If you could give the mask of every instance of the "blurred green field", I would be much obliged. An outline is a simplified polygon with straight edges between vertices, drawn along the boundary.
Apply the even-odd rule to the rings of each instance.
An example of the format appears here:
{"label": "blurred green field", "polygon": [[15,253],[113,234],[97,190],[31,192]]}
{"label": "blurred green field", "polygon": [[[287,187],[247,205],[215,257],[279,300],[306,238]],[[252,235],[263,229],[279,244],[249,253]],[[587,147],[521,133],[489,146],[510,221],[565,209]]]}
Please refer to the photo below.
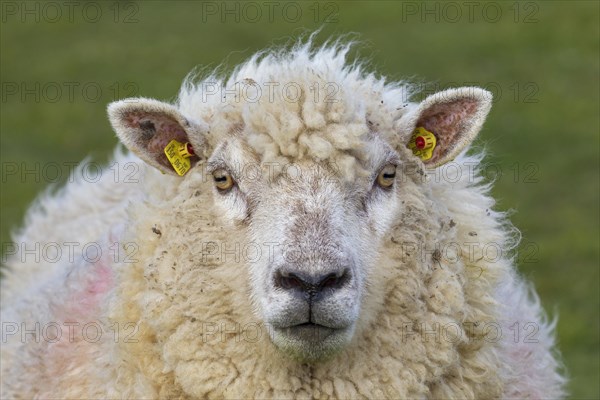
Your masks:
{"label": "blurred green field", "polygon": [[[214,68],[224,60],[231,67],[259,49],[278,44],[321,27],[319,42],[334,34],[356,32],[361,43],[355,53],[370,59],[375,69],[393,79],[409,78],[417,82],[428,82],[425,91],[464,84],[486,86],[496,95],[494,107],[477,144],[487,149],[490,175],[498,177],[494,192],[501,210],[516,209],[511,221],[524,233],[519,269],[535,283],[545,308],[553,315],[559,313],[558,342],[571,377],[571,398],[599,399],[599,159],[600,65],[599,3],[594,1],[504,2],[403,2],[381,1],[323,2],[263,3],[155,1],[133,3],[81,2],[70,11],[60,1],[54,10],[45,3],[3,1],[0,34],[1,95],[0,136],[2,167],[0,241],[3,247],[10,241],[9,232],[20,224],[27,206],[50,181],[65,181],[68,165],[88,155],[105,162],[117,142],[105,116],[105,104],[117,98],[138,95],[168,100],[173,99],[184,76],[196,66]],[[20,178],[23,167],[39,171]],[[61,166],[62,178],[57,177],[55,165]]]}

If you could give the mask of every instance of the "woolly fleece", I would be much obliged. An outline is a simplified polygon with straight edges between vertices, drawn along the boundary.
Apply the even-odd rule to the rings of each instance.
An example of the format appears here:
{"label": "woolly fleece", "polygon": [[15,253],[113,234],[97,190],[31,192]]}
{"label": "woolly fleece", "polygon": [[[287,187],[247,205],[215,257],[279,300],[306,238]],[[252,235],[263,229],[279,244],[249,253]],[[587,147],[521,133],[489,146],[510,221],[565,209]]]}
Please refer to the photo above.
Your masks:
{"label": "woolly fleece", "polygon": [[[80,174],[59,193],[43,195],[29,212],[24,228],[15,238],[15,243],[99,243],[103,257],[90,263],[77,251],[74,262],[22,262],[17,255],[8,260],[2,286],[2,320],[8,342],[2,344],[2,398],[407,398],[558,398],[564,395],[559,363],[554,355],[553,325],[546,323],[539,303],[516,273],[509,250],[516,246],[515,234],[503,213],[495,211],[489,188],[472,167],[482,158],[462,155],[452,165],[460,174],[457,180],[440,179],[434,167],[455,157],[479,130],[491,103],[485,103],[475,126],[466,127],[464,141],[426,166],[405,147],[424,105],[407,102],[411,88],[403,83],[390,83],[345,60],[349,45],[332,44],[313,51],[309,45],[257,54],[233,72],[227,80],[212,75],[200,81],[189,79],[183,86],[177,104],[163,109],[167,116],[174,109],[186,118],[178,123],[193,127],[195,148],[214,149],[226,135],[243,136],[262,164],[306,159],[336,163],[341,177],[350,181],[364,174],[364,137],[376,133],[395,149],[403,163],[396,178],[404,206],[386,236],[372,269],[357,329],[349,346],[327,362],[304,365],[282,354],[272,343],[249,297],[250,281],[244,259],[204,251],[203,243],[249,243],[247,227],[223,222],[213,194],[213,181],[205,176],[203,165],[208,154],[201,154],[196,166],[183,178],[163,174],[128,154],[115,154],[119,166],[135,165],[137,181],[128,183],[105,174],[99,182],[86,182]],[[63,327],[63,336],[57,342],[24,340],[20,334],[7,335],[4,322],[22,325],[57,323]],[[535,343],[513,342],[511,325],[533,323],[539,330]],[[300,88],[298,101],[290,101],[281,89],[257,96],[251,88],[264,87],[269,81]],[[497,257],[474,257],[464,244],[496,244],[503,252]],[[86,322],[101,325],[104,334],[96,341],[82,339]],[[166,173],[169,166],[145,157],[145,161]],[[73,323],[75,340],[70,342],[64,323]],[[322,88],[315,102],[310,85]],[[325,87],[329,87],[336,101],[330,103]],[[233,87],[244,83],[248,90],[236,91]],[[466,94],[460,91],[445,93],[451,97]],[[113,242],[121,245],[115,256]]]}

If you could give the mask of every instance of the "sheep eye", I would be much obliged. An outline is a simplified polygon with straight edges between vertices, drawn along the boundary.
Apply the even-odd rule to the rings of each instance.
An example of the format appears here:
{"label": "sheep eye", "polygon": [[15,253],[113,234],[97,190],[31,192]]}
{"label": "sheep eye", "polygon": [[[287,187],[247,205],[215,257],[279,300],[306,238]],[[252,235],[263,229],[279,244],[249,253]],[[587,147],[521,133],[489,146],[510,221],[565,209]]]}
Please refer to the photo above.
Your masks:
{"label": "sheep eye", "polygon": [[234,181],[231,175],[224,169],[218,169],[213,172],[213,177],[216,186],[219,191],[223,192],[227,191],[233,187]]}
{"label": "sheep eye", "polygon": [[393,184],[395,180],[396,172],[396,166],[392,164],[387,164],[381,171],[378,176],[376,181],[379,186],[383,188],[390,188]]}

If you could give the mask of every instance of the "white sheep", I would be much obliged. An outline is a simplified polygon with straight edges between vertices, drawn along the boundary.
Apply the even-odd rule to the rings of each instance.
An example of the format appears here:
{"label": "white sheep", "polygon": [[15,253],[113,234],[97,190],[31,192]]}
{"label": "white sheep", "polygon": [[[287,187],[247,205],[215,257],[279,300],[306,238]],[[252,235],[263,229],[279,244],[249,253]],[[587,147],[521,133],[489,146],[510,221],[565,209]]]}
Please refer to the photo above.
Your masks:
{"label": "white sheep", "polygon": [[[418,104],[407,102],[412,87],[404,83],[390,83],[345,60],[350,45],[336,43],[316,49],[305,43],[293,48],[256,54],[225,79],[213,76],[185,81],[176,106],[142,97],[115,102],[108,107],[110,120],[120,140],[135,155],[116,153],[117,168],[93,183],[79,174],[57,194],[43,196],[27,215],[25,227],[15,238],[18,250],[8,259],[2,284],[1,398],[470,398],[562,398],[564,381],[554,350],[553,325],[546,323],[536,294],[517,276],[509,250],[515,247],[515,232],[489,196],[489,187],[477,173],[480,156],[466,156],[463,151],[479,132],[492,104],[489,92],[469,86],[433,94]],[[59,253],[34,259],[24,250],[37,247]]]}

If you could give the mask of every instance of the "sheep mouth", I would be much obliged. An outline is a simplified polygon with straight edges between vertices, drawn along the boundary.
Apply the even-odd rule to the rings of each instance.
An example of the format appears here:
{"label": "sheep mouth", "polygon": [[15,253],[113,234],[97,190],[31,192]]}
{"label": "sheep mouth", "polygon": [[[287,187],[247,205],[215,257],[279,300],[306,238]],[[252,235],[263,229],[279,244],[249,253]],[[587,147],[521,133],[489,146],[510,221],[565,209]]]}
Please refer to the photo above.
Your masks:
{"label": "sheep mouth", "polygon": [[354,330],[354,326],[340,327],[331,327],[310,322],[307,322],[285,327],[273,327],[272,336],[273,343],[285,354],[300,362],[314,363],[323,361],[333,356],[343,349],[351,340]]}
{"label": "sheep mouth", "polygon": [[303,341],[308,342],[319,342],[326,339],[341,329],[337,328],[334,328],[310,322],[306,322],[300,324],[294,325],[283,329],[286,336],[290,337],[294,337]]}

